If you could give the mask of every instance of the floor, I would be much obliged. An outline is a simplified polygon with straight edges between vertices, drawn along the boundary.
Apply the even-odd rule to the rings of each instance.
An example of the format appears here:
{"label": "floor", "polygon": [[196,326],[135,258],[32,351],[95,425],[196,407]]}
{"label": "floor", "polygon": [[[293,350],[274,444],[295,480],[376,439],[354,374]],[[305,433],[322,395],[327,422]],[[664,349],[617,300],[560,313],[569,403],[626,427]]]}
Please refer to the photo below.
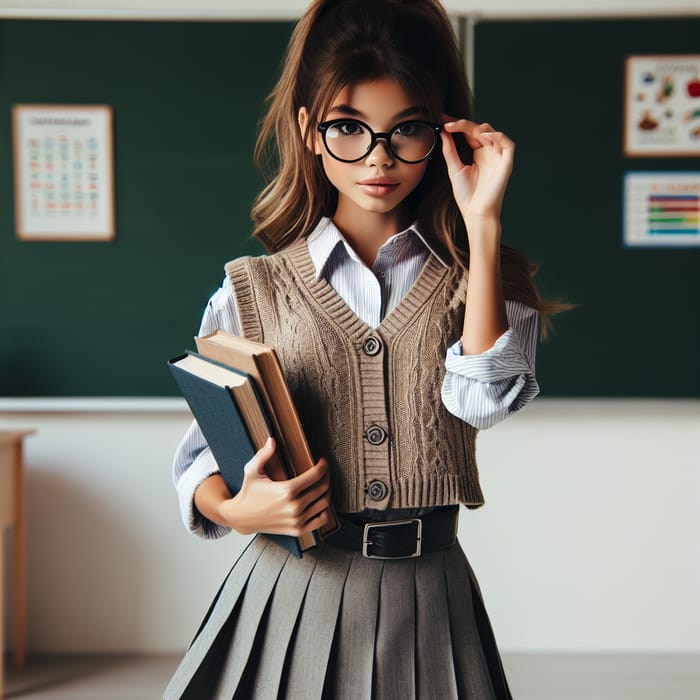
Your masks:
{"label": "floor", "polygon": [[[700,700],[700,656],[604,655],[543,655],[504,655],[504,662],[515,700]],[[5,698],[17,698],[21,700],[157,700],[179,660],[174,656],[38,656],[32,657],[23,671],[14,670],[9,659],[6,668]]]}

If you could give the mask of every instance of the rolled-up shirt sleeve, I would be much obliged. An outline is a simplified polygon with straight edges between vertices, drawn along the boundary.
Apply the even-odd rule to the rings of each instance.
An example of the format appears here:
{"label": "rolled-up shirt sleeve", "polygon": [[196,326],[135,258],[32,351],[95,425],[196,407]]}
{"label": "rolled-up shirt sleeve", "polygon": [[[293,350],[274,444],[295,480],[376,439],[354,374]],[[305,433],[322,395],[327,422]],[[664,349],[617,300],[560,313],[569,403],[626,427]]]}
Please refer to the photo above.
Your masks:
{"label": "rolled-up shirt sleeve", "polygon": [[[218,538],[228,533],[230,529],[205,518],[197,509],[194,503],[194,492],[206,478],[220,471],[218,466],[197,423],[193,421],[177,447],[173,462],[173,480],[176,488],[182,520],[188,531],[206,538]],[[203,316],[198,335],[205,335],[220,329],[239,335],[240,326],[234,293],[230,283],[225,279],[223,285],[210,299]]]}
{"label": "rolled-up shirt sleeve", "polygon": [[530,402],[540,392],[535,376],[535,355],[539,332],[539,318],[535,310],[519,302],[505,301],[509,328],[486,352],[476,355],[462,355],[461,340],[448,348],[445,362],[446,372],[442,387],[442,401],[449,412],[478,429],[486,429],[501,421]]}

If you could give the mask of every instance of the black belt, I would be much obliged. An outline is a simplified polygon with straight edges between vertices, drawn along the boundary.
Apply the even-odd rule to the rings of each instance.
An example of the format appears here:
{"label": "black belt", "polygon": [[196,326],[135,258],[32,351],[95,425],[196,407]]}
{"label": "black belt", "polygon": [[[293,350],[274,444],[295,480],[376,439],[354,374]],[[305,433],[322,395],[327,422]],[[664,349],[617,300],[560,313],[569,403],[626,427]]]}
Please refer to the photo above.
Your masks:
{"label": "black belt", "polygon": [[455,506],[438,510],[423,517],[389,521],[375,521],[359,524],[341,515],[339,517],[340,529],[324,540],[333,546],[362,552],[366,558],[395,559],[415,557],[450,546],[456,542],[459,507]]}

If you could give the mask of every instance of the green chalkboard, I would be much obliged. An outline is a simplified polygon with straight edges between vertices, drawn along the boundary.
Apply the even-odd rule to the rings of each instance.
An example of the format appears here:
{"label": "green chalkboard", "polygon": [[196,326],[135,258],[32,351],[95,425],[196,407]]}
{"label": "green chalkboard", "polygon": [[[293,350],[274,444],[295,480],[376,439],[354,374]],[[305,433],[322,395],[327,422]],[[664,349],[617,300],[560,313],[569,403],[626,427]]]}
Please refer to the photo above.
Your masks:
{"label": "green chalkboard", "polygon": [[538,283],[547,297],[568,299],[579,308],[555,319],[555,332],[538,353],[538,376],[544,396],[700,397],[698,350],[700,343],[700,248],[656,249],[624,248],[622,241],[624,173],[632,171],[700,171],[700,158],[624,158],[622,146],[624,62],[627,55],[700,53],[700,18],[580,21],[485,22],[476,25],[474,89],[477,118],[511,135],[516,143],[516,166],[506,198],[503,220],[505,241],[528,252],[540,268]]}
{"label": "green chalkboard", "polygon": [[[191,346],[206,300],[223,279],[223,263],[239,254],[263,252],[250,237],[249,207],[260,186],[252,161],[255,132],[266,95],[273,86],[292,25],[285,23],[199,23],[2,21],[0,25],[0,381],[0,394],[7,396],[173,396],[177,392],[165,364],[167,359]],[[10,114],[11,103],[108,104],[114,106],[116,173],[117,237],[112,243],[19,242],[14,236]]]}
{"label": "green chalkboard", "polygon": [[[263,250],[250,237],[249,207],[261,184],[251,162],[255,130],[292,27],[286,23],[4,21],[0,24],[0,396],[173,396],[178,394],[165,366],[166,359],[190,346],[207,298],[222,281],[224,261]],[[517,164],[503,214],[505,241],[527,250],[542,269],[538,281],[546,295],[566,298],[580,306],[556,320],[554,335],[540,350],[538,372],[544,396],[700,396],[700,377],[695,361],[700,340],[697,319],[699,250],[626,250],[622,245],[622,178],[627,170],[700,170],[700,159],[626,159],[621,156],[623,62],[626,54],[699,53],[700,19],[646,21],[482,22],[475,27],[475,85],[477,116],[512,135],[517,143]],[[111,243],[21,243],[14,236],[10,109],[13,103],[111,104],[115,115],[117,238]]]}

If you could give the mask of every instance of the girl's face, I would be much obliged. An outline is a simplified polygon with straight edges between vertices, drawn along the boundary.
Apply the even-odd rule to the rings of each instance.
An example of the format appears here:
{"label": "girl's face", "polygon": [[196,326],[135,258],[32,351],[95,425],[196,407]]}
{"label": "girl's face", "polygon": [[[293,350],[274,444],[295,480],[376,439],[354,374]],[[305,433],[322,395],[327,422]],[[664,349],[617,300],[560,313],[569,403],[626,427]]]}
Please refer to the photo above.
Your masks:
{"label": "girl's face", "polygon": [[[321,133],[315,130],[314,151],[320,156],[327,178],[338,191],[338,204],[334,219],[339,226],[362,223],[367,224],[380,220],[384,224],[395,225],[397,230],[411,222],[406,220],[405,200],[421,181],[427,167],[427,160],[412,164],[406,163],[393,156],[384,139],[377,140],[370,152],[356,162],[343,162],[333,157],[326,148]],[[344,87],[321,122],[344,118],[361,120],[376,133],[391,132],[399,123],[414,119],[428,119],[424,109],[401,85],[389,78],[353,84]],[[340,126],[343,135],[352,134],[356,126],[349,124]],[[305,114],[300,113],[300,124],[305,125]]]}

